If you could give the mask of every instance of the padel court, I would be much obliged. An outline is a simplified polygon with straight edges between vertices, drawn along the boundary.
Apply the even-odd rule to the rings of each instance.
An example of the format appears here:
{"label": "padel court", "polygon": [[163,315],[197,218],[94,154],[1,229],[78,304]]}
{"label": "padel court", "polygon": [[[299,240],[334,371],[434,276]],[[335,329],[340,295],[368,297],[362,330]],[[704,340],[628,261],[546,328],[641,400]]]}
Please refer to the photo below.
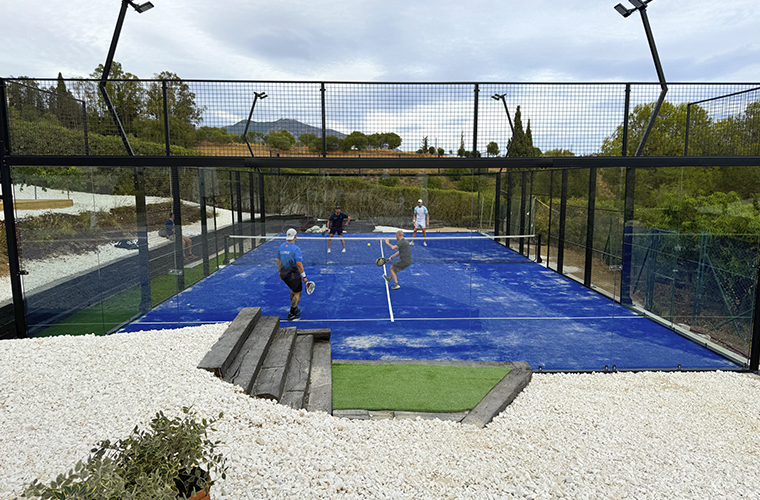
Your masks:
{"label": "padel court", "polygon": [[[381,242],[386,236],[395,245],[395,235],[372,233],[345,235],[346,253],[336,235],[327,253],[328,237],[300,233],[296,243],[302,250],[307,277],[317,285],[313,295],[302,294],[300,322],[285,322],[289,307],[289,289],[278,278],[275,262],[277,248],[285,238],[270,239],[247,253],[241,250],[230,264],[157,307],[120,331],[132,331],[175,328],[230,321],[245,307],[262,307],[262,316],[280,316],[282,325],[296,324],[300,328],[331,328],[332,359],[369,360],[415,359],[424,360],[525,361],[535,370],[672,369],[739,369],[735,363],[557,273],[484,236],[473,237],[471,233],[429,233],[426,247],[419,232],[412,247],[412,264],[398,275],[401,288],[393,291],[382,277],[391,264],[376,267],[375,260],[396,252]],[[406,238],[411,241],[411,232],[405,232]]]}

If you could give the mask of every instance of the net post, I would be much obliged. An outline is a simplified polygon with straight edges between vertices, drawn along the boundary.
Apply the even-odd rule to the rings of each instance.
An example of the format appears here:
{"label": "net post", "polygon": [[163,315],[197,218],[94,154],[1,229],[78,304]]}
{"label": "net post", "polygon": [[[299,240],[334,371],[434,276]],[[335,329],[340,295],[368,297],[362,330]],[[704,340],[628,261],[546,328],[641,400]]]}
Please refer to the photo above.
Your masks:
{"label": "net post", "polygon": [[540,254],[541,250],[541,235],[540,232],[537,236],[536,249],[536,263],[542,263],[542,259]]}
{"label": "net post", "polygon": [[229,264],[229,255],[228,251],[229,245],[229,235],[225,235],[224,238],[225,238],[224,251],[224,258],[222,262],[225,265]]}

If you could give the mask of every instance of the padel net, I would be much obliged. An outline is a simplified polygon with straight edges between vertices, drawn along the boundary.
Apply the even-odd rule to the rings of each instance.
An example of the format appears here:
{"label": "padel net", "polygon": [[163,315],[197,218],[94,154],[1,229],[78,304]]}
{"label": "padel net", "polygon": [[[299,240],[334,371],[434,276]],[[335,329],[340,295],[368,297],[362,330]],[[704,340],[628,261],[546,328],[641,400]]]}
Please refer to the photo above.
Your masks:
{"label": "padel net", "polygon": [[[460,233],[429,233],[425,239],[419,232],[416,238],[411,238],[411,232],[405,232],[405,238],[412,246],[412,262],[425,264],[514,263],[540,262],[540,242],[536,235],[496,236],[478,232]],[[337,235],[332,238],[304,233],[297,237],[296,244],[301,248],[305,265],[375,265],[378,258],[387,258],[396,252],[385,243],[386,237],[391,245],[397,245],[395,233],[344,234],[342,241]],[[278,246],[286,240],[283,234],[262,236],[228,235],[225,240],[224,263],[234,265],[250,265],[273,264]]]}

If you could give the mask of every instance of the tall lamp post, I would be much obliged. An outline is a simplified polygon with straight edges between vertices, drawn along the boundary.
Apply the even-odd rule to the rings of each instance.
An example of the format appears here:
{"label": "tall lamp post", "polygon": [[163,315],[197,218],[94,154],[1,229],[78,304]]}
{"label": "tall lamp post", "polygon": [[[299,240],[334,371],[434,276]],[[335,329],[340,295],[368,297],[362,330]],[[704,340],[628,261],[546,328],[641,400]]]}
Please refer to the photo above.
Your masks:
{"label": "tall lamp post", "polygon": [[[147,210],[145,192],[145,182],[143,167],[134,167],[135,198],[139,271],[139,276],[141,289],[140,312],[147,312],[151,307],[152,301],[151,297],[149,265],[149,254],[147,232]],[[133,7],[138,13],[142,13],[154,7],[150,1],[138,5],[131,0],[123,0],[102,76],[99,85],[100,91],[127,151],[128,156],[135,156],[122,125],[108,95],[107,88],[107,83],[115,52],[128,5]],[[183,254],[181,247],[182,236],[181,231],[181,214],[178,213],[175,222],[177,226],[177,235],[175,245],[175,252],[178,245],[180,246],[179,255],[181,260]],[[178,186],[178,179],[177,167],[173,167],[171,172],[173,193],[174,199],[178,200],[179,193],[175,186]],[[184,277],[178,275],[177,280],[179,290],[184,289]],[[184,263],[180,261],[180,270]]]}
{"label": "tall lamp post", "polygon": [[128,139],[116,112],[108,95],[106,85],[114,57],[116,48],[128,6],[132,6],[138,13],[142,13],[154,7],[154,5],[149,1],[142,4],[137,4],[131,0],[122,0],[122,4],[110,47],[104,67],[103,73],[99,85],[100,91],[106,104],[108,110],[111,115],[129,156],[135,156]]}
{"label": "tall lamp post", "polygon": [[243,134],[243,137],[248,147],[250,153],[252,157],[255,156],[249,143],[247,134],[250,124],[251,120],[257,100],[266,98],[269,96],[264,92],[254,92],[254,98],[253,102]]}
{"label": "tall lamp post", "polygon": [[503,103],[504,107],[509,123],[513,136],[514,134],[514,127],[508,109],[506,102],[505,97],[506,94],[495,94],[490,97],[495,100],[501,100]]}
{"label": "tall lamp post", "polygon": [[634,156],[640,156],[656,119],[668,89],[660,61],[651,29],[646,12],[647,5],[653,0],[628,0],[634,6],[630,10],[620,3],[614,7],[616,11],[626,18],[636,11],[640,13],[656,69],[661,88],[661,92],[646,129]]}

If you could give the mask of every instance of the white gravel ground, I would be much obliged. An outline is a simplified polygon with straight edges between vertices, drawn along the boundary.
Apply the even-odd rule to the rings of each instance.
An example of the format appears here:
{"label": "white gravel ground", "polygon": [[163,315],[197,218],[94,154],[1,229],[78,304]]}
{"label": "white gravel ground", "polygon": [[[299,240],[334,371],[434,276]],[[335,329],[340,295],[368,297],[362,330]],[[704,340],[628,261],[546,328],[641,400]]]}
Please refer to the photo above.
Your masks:
{"label": "white gravel ground", "polygon": [[353,421],[287,408],[272,402],[251,398],[195,366],[227,326],[220,325],[113,335],[2,341],[0,360],[0,499],[13,498],[32,479],[47,481],[87,456],[89,448],[99,440],[125,437],[135,425],[145,426],[157,411],[179,416],[182,405],[192,405],[203,417],[225,412],[214,436],[225,442],[223,451],[230,461],[228,477],[211,490],[214,500],[262,498],[525,499],[713,499],[760,498],[760,376],[727,372],[679,373],[536,374],[523,393],[485,429],[448,422],[415,420]]}

